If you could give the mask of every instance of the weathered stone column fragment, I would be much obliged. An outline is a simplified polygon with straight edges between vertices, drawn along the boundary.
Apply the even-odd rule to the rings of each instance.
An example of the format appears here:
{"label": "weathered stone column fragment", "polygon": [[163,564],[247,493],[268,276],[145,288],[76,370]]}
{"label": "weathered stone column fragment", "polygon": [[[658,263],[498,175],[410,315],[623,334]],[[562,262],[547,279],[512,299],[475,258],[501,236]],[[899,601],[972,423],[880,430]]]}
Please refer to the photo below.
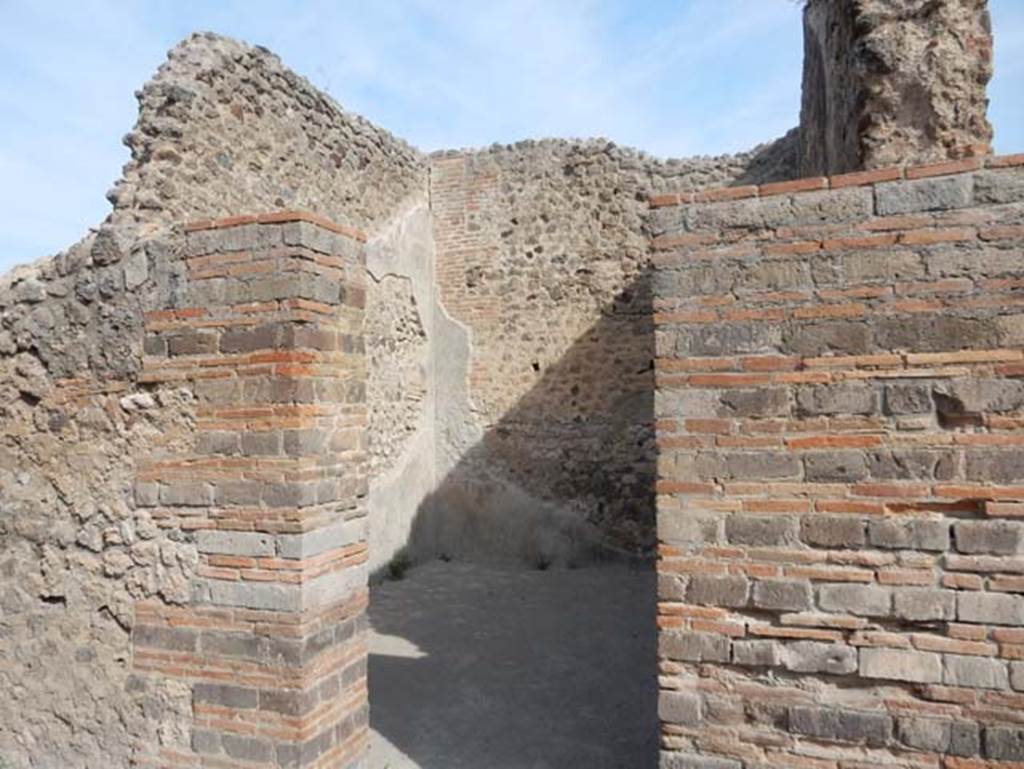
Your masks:
{"label": "weathered stone column fragment", "polygon": [[804,11],[805,46],[800,156],[801,176],[833,174],[905,163],[933,162],[988,153],[993,133],[987,118],[986,86],[992,75],[992,33],[986,0],[809,0]]}

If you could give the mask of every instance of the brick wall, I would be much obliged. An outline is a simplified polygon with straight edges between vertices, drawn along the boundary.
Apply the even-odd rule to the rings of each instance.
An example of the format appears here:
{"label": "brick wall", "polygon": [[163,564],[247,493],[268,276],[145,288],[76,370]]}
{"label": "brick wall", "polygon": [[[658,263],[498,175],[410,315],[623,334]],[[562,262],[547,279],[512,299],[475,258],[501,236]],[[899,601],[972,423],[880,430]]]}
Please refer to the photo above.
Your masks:
{"label": "brick wall", "polygon": [[460,328],[439,328],[435,344],[445,358],[434,367],[438,397],[436,491],[423,508],[412,534],[416,551],[518,558],[530,562],[578,563],[603,552],[653,552],[653,352],[646,222],[648,191],[733,183],[738,178],[761,178],[780,169],[766,158],[777,153],[661,161],[601,140],[574,141],[544,140],[469,152],[441,152],[430,158],[430,200],[435,243],[438,312]]}
{"label": "brick wall", "polygon": [[147,312],[142,381],[154,386],[187,385],[197,398],[194,444],[184,451],[161,451],[139,462],[134,490],[136,506],[147,509],[158,526],[194,538],[199,555],[189,601],[182,607],[150,599],[137,604],[133,632],[133,666],[141,682],[148,676],[179,681],[191,697],[193,721],[188,745],[145,745],[146,765],[182,767],[339,767],[359,764],[367,739],[366,669],[365,374],[362,323],[365,296],[362,234],[305,214],[285,213],[197,223],[186,228],[183,283],[167,307]]}
{"label": "brick wall", "polygon": [[659,598],[662,767],[716,769],[764,767],[1017,767],[1024,757],[1024,541],[1024,155],[669,196],[652,199],[657,367]]}

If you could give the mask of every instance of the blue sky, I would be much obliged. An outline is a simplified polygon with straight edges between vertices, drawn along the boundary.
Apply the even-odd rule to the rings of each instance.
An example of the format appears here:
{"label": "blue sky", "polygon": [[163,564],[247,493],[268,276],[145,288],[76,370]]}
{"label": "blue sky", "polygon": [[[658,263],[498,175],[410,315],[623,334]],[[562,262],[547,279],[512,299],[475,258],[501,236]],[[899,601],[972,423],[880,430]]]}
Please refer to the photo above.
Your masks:
{"label": "blue sky", "polygon": [[[76,240],[110,211],[104,196],[129,155],[119,141],[136,120],[135,92],[164,59],[166,50],[194,29],[208,29],[267,46],[349,110],[358,112],[425,150],[482,145],[547,136],[602,136],[667,157],[735,152],[782,134],[798,121],[802,44],[799,3],[792,0],[527,0],[481,2],[477,0],[325,0],[309,2],[143,0],[0,0],[0,270],[56,252]],[[1024,151],[1024,0],[991,0],[996,38],[996,77],[990,89],[997,152]]]}

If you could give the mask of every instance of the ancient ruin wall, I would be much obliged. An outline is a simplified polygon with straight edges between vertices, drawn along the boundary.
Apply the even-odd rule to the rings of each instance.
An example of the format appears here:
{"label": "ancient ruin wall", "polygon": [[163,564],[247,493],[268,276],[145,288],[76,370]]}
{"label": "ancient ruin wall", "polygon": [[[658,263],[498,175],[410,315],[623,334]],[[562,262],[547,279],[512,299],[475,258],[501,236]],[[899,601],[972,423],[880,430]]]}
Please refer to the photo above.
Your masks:
{"label": "ancient ruin wall", "polygon": [[1024,540],[1024,317],[1019,290],[1024,283],[1024,156],[873,172],[656,199],[654,223],[657,395],[660,672],[664,768],[703,767],[1017,766],[1024,758],[1020,710],[1024,688],[1022,566]]}
{"label": "ancient ruin wall", "polygon": [[195,543],[179,530],[161,527],[150,513],[136,507],[133,491],[135,458],[160,451],[174,451],[191,443],[196,417],[194,393],[177,385],[151,391],[138,385],[143,359],[143,315],[146,308],[168,302],[180,272],[170,240],[163,234],[134,244],[128,253],[113,252],[103,238],[90,238],[53,260],[33,268],[18,268],[0,281],[0,597],[0,755],[12,769],[127,765],[139,745],[187,741],[191,703],[187,688],[168,680],[144,680],[134,674],[131,662],[135,604],[150,599],[176,606],[188,601],[199,558]]}
{"label": "ancient ruin wall", "polygon": [[[365,463],[358,459],[367,417],[343,427],[330,409],[365,408],[364,369],[349,363],[362,356],[361,323],[355,318],[331,319],[365,301],[366,283],[358,253],[334,250],[331,240],[356,233],[324,221],[299,225],[285,216],[256,223],[243,217],[229,226],[183,238],[180,221],[224,214],[260,214],[299,204],[351,224],[377,226],[422,190],[425,174],[415,151],[359,118],[344,113],[266,52],[208,34],[184,41],[140,96],[140,122],[129,138],[134,157],[112,196],[116,209],[96,232],[54,259],[14,270],[0,284],[0,362],[3,393],[3,434],[0,438],[0,620],[3,702],[0,706],[0,756],[15,769],[26,767],[104,767],[150,761],[197,762],[196,753],[227,765],[250,759],[304,766],[339,759],[365,738],[365,685],[358,583],[365,580],[365,532],[340,523],[354,511],[366,512]],[[261,722],[274,734],[244,735],[208,723],[224,710]],[[213,682],[245,668],[267,671],[264,678],[225,688]],[[193,369],[181,364],[220,357],[226,362]],[[280,628],[265,610],[283,612]],[[260,367],[280,372],[261,380]]]}
{"label": "ancient ruin wall", "polygon": [[986,86],[992,75],[992,32],[986,0],[809,0],[804,11],[804,63],[800,161],[801,175],[834,174],[911,162],[920,163],[988,153],[993,131],[986,117]]}
{"label": "ancient ruin wall", "polygon": [[194,34],[169,52],[168,60],[139,92],[139,121],[124,140],[133,155],[122,176],[108,195],[114,206],[115,221],[174,222],[293,208],[318,213],[339,224],[354,226],[370,232],[393,215],[401,200],[422,189],[425,179],[422,156],[413,148],[359,116],[344,111],[334,100],[285,67],[271,52],[214,34]]}
{"label": "ancient ruin wall", "polygon": [[437,390],[446,394],[436,418],[437,489],[418,514],[413,543],[427,551],[461,554],[477,550],[521,558],[531,562],[571,561],[592,556],[595,545],[629,553],[649,551],[653,543],[651,395],[653,351],[644,214],[651,189],[727,184],[738,178],[790,172],[787,141],[748,155],[663,162],[606,142],[540,141],[474,152],[440,153],[431,158],[430,197],[436,253],[436,273],[445,359],[433,368]]}

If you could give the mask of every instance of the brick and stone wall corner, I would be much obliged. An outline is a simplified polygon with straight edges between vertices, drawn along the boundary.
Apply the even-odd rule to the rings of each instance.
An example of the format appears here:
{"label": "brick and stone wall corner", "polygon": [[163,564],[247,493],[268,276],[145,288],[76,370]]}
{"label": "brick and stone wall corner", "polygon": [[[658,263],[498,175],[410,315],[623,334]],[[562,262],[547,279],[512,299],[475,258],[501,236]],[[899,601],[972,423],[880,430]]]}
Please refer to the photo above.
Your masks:
{"label": "brick and stone wall corner", "polygon": [[666,196],[651,200],[655,294],[660,717],[663,769],[743,769],[796,766],[829,769],[875,766],[1008,769],[1024,763],[1024,596],[1024,155],[802,180],[782,185]]}
{"label": "brick and stone wall corner", "polygon": [[188,687],[193,708],[189,744],[144,745],[143,765],[165,767],[344,767],[360,765],[367,745],[366,640],[365,371],[362,319],[365,302],[363,234],[307,213],[283,212],[194,223],[184,228],[184,283],[167,306],[147,312],[142,381],[150,384],[183,383],[194,391],[197,402],[195,443],[187,453],[158,453],[139,461],[134,500],[160,526],[175,528],[194,538],[200,558],[187,606],[145,600],[137,605],[133,636],[133,663],[137,676],[178,680]]}

